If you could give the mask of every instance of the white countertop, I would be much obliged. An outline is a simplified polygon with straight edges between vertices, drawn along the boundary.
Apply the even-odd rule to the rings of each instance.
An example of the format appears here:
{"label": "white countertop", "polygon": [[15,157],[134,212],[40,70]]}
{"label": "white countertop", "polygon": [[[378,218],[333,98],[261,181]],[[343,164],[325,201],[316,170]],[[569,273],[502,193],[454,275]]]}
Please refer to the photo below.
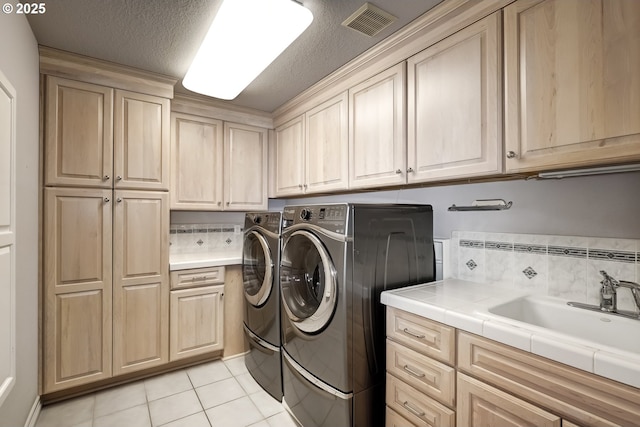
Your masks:
{"label": "white countertop", "polygon": [[[509,322],[503,322],[482,314],[490,307],[530,294],[530,292],[504,289],[494,286],[455,279],[441,281],[386,291],[381,294],[382,303],[468,332],[488,338],[549,359],[629,385],[640,388],[640,355],[600,345],[596,343],[557,332],[525,324],[516,326]],[[640,337],[629,337],[628,339],[640,339]]]}
{"label": "white countertop", "polygon": [[215,252],[181,254],[170,254],[170,271],[187,269],[211,267],[221,266],[242,264],[242,251],[215,251]]}

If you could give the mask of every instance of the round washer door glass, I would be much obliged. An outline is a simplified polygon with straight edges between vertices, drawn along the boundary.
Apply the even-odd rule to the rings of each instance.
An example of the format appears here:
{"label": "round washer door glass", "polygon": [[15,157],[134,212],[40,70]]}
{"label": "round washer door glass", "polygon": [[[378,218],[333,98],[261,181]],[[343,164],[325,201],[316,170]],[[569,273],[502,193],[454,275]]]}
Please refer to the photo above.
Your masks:
{"label": "round washer door glass", "polygon": [[271,254],[267,243],[264,237],[259,233],[255,231],[251,231],[245,235],[243,247],[243,280],[245,297],[250,304],[257,307],[263,305],[270,295],[273,285],[273,264]]}
{"label": "round washer door glass", "polygon": [[304,230],[299,230],[292,233],[290,237],[285,241],[281,256],[280,283],[284,309],[295,326],[300,330],[307,333],[315,333],[320,331],[328,324],[334,312],[337,298],[336,272],[330,257],[321,241],[313,234]]}

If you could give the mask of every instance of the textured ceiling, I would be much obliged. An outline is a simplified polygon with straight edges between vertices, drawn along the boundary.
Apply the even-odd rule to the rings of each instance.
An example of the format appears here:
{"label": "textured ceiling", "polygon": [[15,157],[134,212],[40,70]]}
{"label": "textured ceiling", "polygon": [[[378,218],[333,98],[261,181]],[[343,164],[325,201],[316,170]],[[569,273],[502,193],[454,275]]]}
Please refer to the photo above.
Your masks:
{"label": "textured ceiling", "polygon": [[[30,15],[28,19],[39,44],[170,76],[182,80],[222,0],[55,0],[47,3],[47,12],[42,15]],[[313,12],[314,20],[310,27],[275,61],[231,103],[270,112],[431,8],[442,0],[373,0],[369,2],[396,16],[399,20],[373,38],[344,27],[340,24],[363,4],[365,0],[300,0],[302,4]],[[179,82],[175,91],[189,93]]]}

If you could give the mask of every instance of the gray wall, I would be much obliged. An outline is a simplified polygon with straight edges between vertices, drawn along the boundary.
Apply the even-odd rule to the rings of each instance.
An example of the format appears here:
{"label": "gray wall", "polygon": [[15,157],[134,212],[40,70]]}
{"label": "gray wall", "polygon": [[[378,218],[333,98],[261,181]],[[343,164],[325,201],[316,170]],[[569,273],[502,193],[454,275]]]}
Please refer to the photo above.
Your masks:
{"label": "gray wall", "polygon": [[[270,209],[279,210],[286,204],[300,204],[334,202],[363,202],[424,203],[431,204],[434,209],[434,235],[441,237],[450,237],[452,231],[459,230],[584,236],[595,237],[640,238],[640,172],[569,178],[559,180],[522,180],[454,185],[352,194],[279,200],[270,200]],[[491,199],[495,198],[513,202],[513,208],[505,211],[475,212],[450,212],[446,209],[454,203],[458,206],[467,205],[477,199]]]}
{"label": "gray wall", "polygon": [[9,395],[0,408],[0,426],[23,426],[38,394],[38,221],[38,175],[39,143],[38,139],[39,117],[39,63],[37,43],[24,15],[0,13],[0,68],[16,90],[17,123],[16,176],[17,183],[16,206],[16,341],[16,383]]}

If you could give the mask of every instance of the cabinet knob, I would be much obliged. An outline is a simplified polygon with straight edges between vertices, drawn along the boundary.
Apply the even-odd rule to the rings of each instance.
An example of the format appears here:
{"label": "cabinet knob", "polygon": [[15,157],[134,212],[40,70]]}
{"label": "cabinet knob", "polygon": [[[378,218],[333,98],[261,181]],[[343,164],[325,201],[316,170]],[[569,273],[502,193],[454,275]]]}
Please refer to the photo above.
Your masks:
{"label": "cabinet knob", "polygon": [[221,206],[222,204],[221,200],[220,202],[219,200],[217,203],[218,206]]}
{"label": "cabinet knob", "polygon": [[107,197],[103,197],[105,198],[103,199],[105,203],[109,203],[110,201],[111,200]]}
{"label": "cabinet knob", "polygon": [[516,152],[512,151],[508,151],[506,156],[509,160],[510,159],[516,158],[517,155]]}
{"label": "cabinet knob", "polygon": [[407,169],[407,173],[411,173],[415,171],[412,169],[414,168],[410,167]]}
{"label": "cabinet knob", "polygon": [[302,184],[299,184],[298,186],[301,190],[303,188]]}
{"label": "cabinet knob", "polygon": [[122,176],[118,175],[116,178],[117,181],[121,181],[122,180]]}
{"label": "cabinet knob", "polygon": [[401,169],[398,169],[394,172],[397,174],[401,174],[402,173]]}
{"label": "cabinet knob", "polygon": [[228,200],[226,203],[226,206],[230,206],[230,202]]}
{"label": "cabinet knob", "polygon": [[105,175],[104,177],[104,181],[106,181],[110,180],[110,176],[109,175]]}
{"label": "cabinet knob", "polygon": [[304,184],[304,189],[306,190],[308,186],[307,184]]}
{"label": "cabinet knob", "polygon": [[116,199],[117,203],[121,203],[122,202],[122,198],[117,197],[119,198]]}

